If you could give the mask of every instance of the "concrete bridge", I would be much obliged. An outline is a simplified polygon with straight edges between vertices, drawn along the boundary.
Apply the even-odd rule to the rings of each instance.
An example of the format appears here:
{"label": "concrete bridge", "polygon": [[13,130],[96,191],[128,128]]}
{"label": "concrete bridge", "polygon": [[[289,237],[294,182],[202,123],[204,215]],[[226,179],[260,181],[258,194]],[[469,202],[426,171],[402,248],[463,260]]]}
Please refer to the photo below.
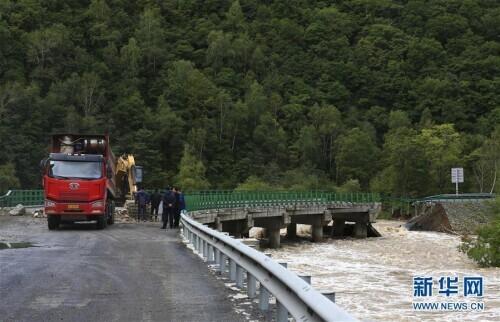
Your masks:
{"label": "concrete bridge", "polygon": [[187,199],[188,209],[193,208],[195,209],[205,204],[209,205],[206,209],[190,211],[191,217],[201,223],[206,224],[219,231],[223,231],[239,238],[248,234],[249,230],[254,227],[264,228],[271,248],[278,248],[280,244],[280,229],[287,228],[287,237],[296,238],[296,224],[311,225],[311,237],[314,242],[321,241],[326,233],[332,236],[345,236],[351,230],[353,237],[360,238],[365,238],[369,236],[380,236],[371,225],[381,208],[381,203],[375,199],[372,194],[340,194],[316,192],[293,193],[295,199],[288,198],[290,193],[261,193],[264,195],[256,195],[253,200],[244,200],[242,193],[233,192],[229,194],[223,193],[216,195],[212,193],[204,193],[194,196],[189,195]]}

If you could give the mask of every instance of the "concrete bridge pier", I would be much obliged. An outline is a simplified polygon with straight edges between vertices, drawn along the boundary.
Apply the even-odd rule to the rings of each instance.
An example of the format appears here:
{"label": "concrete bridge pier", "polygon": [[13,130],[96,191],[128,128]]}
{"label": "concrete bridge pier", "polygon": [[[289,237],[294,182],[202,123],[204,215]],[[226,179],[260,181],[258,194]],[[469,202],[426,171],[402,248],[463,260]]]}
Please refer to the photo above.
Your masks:
{"label": "concrete bridge pier", "polygon": [[268,228],[269,240],[269,247],[272,248],[279,248],[280,246],[280,229],[278,228],[273,228]]}
{"label": "concrete bridge pier", "polygon": [[321,242],[323,239],[323,226],[320,222],[319,224],[313,224],[311,228],[312,232],[312,241],[315,242]]}
{"label": "concrete bridge pier", "polygon": [[352,227],[352,235],[356,238],[367,238],[368,234],[368,225],[370,225],[370,214],[369,209],[359,208],[346,208],[342,209],[331,209],[332,217],[334,221],[332,235],[338,237],[345,236],[346,232],[346,221],[350,222],[354,222],[354,227]]}
{"label": "concrete bridge pier", "polygon": [[222,232],[223,230],[223,225],[220,217],[216,217],[215,220],[215,227],[214,227],[217,231]]}
{"label": "concrete bridge pier", "polygon": [[297,224],[295,223],[291,223],[287,225],[287,238],[291,239],[295,239],[297,236]]}
{"label": "concrete bridge pier", "polygon": [[285,223],[282,216],[280,217],[264,217],[254,218],[254,226],[261,227],[265,228],[266,234],[269,241],[269,248],[280,248],[280,229],[286,227]]}
{"label": "concrete bridge pier", "polygon": [[367,228],[367,223],[361,222],[356,222],[354,227],[354,231],[353,234],[355,238],[367,238],[368,229]]}
{"label": "concrete bridge pier", "polygon": [[[323,226],[328,222],[328,218],[326,218],[325,214],[318,212],[319,213],[301,214],[296,214],[290,215],[291,221],[291,225],[296,225],[297,223],[302,224],[311,225],[311,236],[313,242],[319,242],[323,240]],[[295,228],[295,235],[296,233],[296,226]],[[288,235],[288,229],[287,232]],[[293,232],[293,227],[292,230]]]}

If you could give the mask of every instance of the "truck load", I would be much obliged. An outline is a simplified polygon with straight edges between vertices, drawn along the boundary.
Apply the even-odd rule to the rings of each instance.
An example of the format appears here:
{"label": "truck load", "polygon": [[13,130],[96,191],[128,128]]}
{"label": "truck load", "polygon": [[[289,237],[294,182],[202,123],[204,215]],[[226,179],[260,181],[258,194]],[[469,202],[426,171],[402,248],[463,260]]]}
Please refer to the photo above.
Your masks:
{"label": "truck load", "polygon": [[41,162],[45,202],[45,212],[47,216],[49,230],[57,229],[61,223],[85,221],[96,221],[98,229],[102,229],[114,223],[114,206],[122,204],[136,192],[135,163],[133,156],[124,155],[117,159],[111,150],[108,135],[54,134],[52,138],[49,157]]}

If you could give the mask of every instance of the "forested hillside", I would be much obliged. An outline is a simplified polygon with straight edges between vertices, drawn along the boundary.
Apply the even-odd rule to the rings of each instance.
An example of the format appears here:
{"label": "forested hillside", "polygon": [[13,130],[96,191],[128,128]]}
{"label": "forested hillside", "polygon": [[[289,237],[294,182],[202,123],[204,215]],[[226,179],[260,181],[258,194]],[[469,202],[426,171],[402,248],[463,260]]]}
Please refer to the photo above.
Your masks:
{"label": "forested hillside", "polygon": [[303,0],[204,0],[165,1],[83,0],[0,0],[0,192],[8,187],[38,188],[40,183],[38,164],[47,152],[49,133],[61,131],[111,133],[115,153],[130,152],[146,168],[146,185],[160,187],[176,182],[187,188],[259,188],[372,190],[401,195],[423,195],[454,191],[449,177],[451,166],[464,166],[466,178],[465,190],[489,192],[495,184],[499,188],[500,164],[500,5],[498,0],[347,0],[325,1]]}

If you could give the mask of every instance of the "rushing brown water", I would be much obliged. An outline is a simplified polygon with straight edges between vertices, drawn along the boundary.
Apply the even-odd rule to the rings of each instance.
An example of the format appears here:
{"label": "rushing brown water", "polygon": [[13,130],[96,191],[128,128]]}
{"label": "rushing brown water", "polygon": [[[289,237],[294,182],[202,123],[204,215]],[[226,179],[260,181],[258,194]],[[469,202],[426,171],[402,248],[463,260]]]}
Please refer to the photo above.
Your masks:
{"label": "rushing brown water", "polygon": [[[366,321],[500,321],[500,268],[480,268],[457,249],[461,239],[457,236],[434,232],[416,232],[405,230],[401,222],[381,220],[374,225],[383,237],[379,238],[330,240],[320,243],[301,242],[284,244],[282,248],[269,251],[275,259],[288,262],[288,267],[293,271],[312,276],[312,286],[321,291],[335,291],[337,304],[359,319]],[[428,276],[434,279],[434,296],[426,298],[430,302],[450,301],[457,302],[478,302],[476,298],[464,297],[462,293],[447,298],[437,294],[437,280],[442,276],[458,276],[460,281],[464,275],[482,276],[484,280],[484,311],[425,312],[413,310],[413,276]],[[298,227],[299,234],[305,226]],[[461,281],[459,291],[462,292]]]}

